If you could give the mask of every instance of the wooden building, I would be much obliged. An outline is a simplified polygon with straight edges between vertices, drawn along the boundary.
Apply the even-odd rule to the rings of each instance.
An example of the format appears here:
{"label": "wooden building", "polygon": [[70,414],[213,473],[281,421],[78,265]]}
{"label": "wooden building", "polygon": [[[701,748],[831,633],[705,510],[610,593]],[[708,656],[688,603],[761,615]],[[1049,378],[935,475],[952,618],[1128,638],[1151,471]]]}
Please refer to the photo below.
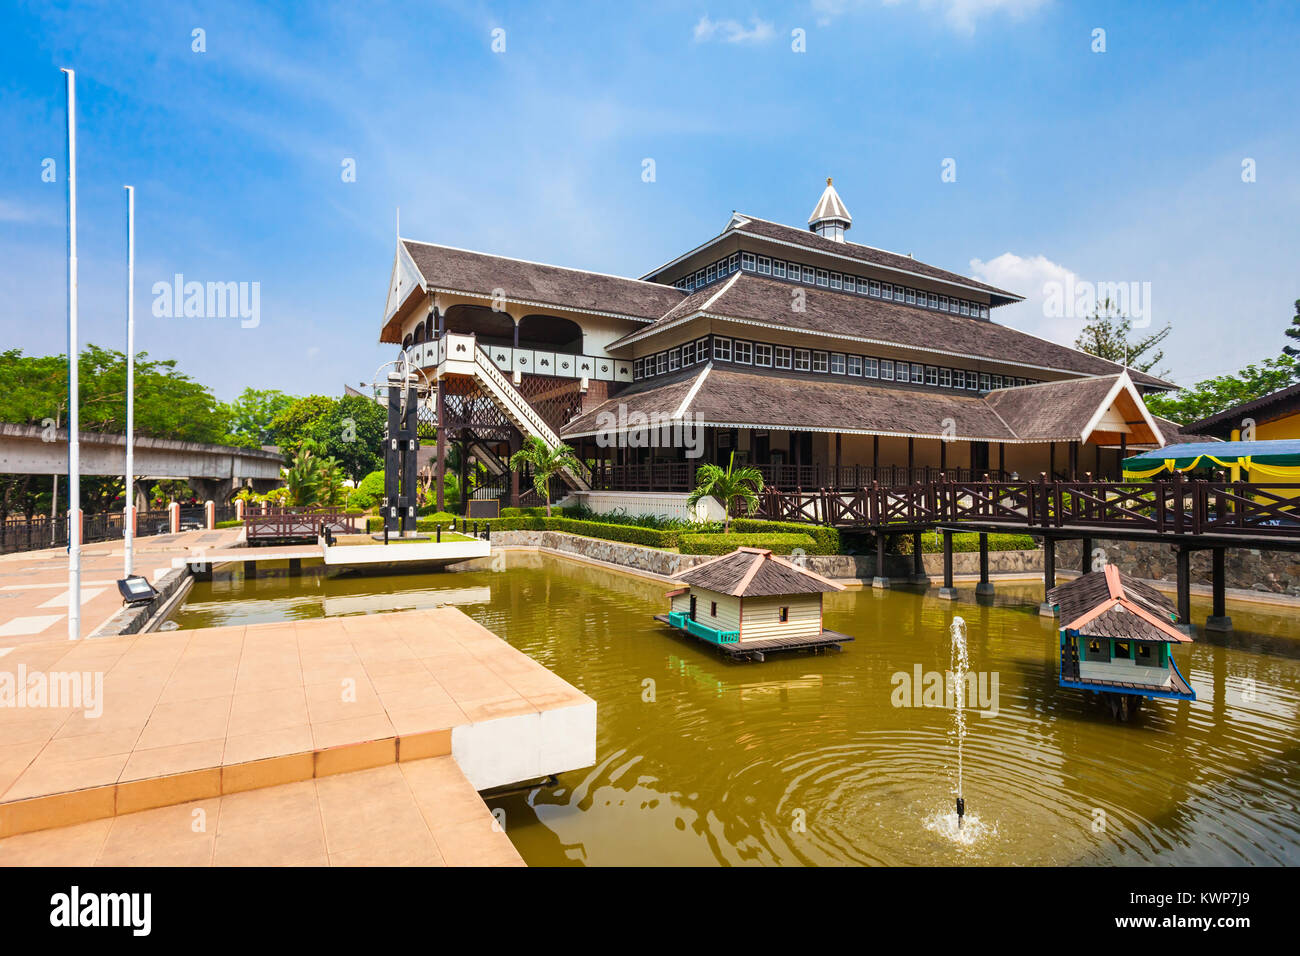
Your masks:
{"label": "wooden building", "polygon": [[745,547],[675,574],[674,578],[686,585],[667,593],[671,606],[668,615],[656,615],[657,619],[717,647],[733,658],[763,660],[767,652],[795,650],[811,650],[836,647],[853,638],[823,628],[823,594],[844,589],[841,585],[772,554],[769,550]]}
{"label": "wooden building", "polygon": [[1193,640],[1177,628],[1178,617],[1171,602],[1152,587],[1108,564],[1103,571],[1087,573],[1050,591],[1046,599],[1058,609],[1060,624],[1060,686],[1106,694],[1113,713],[1127,717],[1143,697],[1194,701],[1197,695],[1180,673],[1171,652],[1173,647]]}
{"label": "wooden building", "polygon": [[1119,477],[1119,463],[1130,451],[1170,444],[1178,429],[1148,413],[1142,394],[1173,387],[1158,378],[997,323],[995,312],[1021,296],[916,259],[846,239],[854,219],[829,180],[805,229],[734,213],[718,234],[635,279],[484,254],[400,238],[379,338],[400,347],[437,384],[434,416],[442,425],[436,468],[444,469],[449,441],[489,472],[476,494],[517,501],[521,484],[505,463],[526,434],[576,446],[583,465],[563,478],[568,490],[593,509],[681,515],[699,463],[735,460],[760,468],[768,485],[788,489],[913,483],[939,476]]}

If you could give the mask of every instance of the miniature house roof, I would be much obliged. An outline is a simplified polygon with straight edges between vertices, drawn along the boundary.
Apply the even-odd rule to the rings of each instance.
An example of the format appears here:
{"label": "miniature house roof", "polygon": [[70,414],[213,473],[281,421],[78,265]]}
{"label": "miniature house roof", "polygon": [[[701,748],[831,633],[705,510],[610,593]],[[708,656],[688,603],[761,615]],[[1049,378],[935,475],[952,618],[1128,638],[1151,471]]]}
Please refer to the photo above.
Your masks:
{"label": "miniature house roof", "polygon": [[1103,571],[1087,573],[1048,592],[1048,603],[1059,606],[1061,630],[1114,639],[1170,643],[1191,642],[1191,638],[1176,629],[1178,617],[1170,601],[1154,588],[1122,572],[1115,565],[1107,565]]}
{"label": "miniature house roof", "polygon": [[840,585],[772,554],[770,550],[742,547],[733,552],[675,574],[674,579],[696,587],[737,597],[775,596],[838,591],[844,588]]}

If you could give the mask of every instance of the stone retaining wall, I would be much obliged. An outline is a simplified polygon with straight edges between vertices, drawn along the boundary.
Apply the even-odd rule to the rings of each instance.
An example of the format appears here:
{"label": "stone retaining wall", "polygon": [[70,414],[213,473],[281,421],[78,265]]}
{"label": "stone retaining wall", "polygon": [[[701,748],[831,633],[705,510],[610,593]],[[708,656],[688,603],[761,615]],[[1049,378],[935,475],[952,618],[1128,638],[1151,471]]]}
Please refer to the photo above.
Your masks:
{"label": "stone retaining wall", "polygon": [[158,610],[166,604],[192,573],[187,565],[180,568],[173,568],[152,584],[158,594],[150,603],[133,606],[125,606],[93,633],[91,637],[103,637],[129,635],[141,632]]}
{"label": "stone retaining wall", "polygon": [[[1225,556],[1225,584],[1226,588],[1300,596],[1300,554],[1249,549],[1227,548]],[[1093,542],[1093,549],[1103,548],[1107,562],[1115,564],[1127,573],[1146,580],[1177,582],[1175,549],[1169,545],[1097,538]],[[1191,584],[1211,585],[1211,551],[1195,551],[1190,558]],[[1079,569],[1081,542],[1069,541],[1057,545],[1057,569]]]}

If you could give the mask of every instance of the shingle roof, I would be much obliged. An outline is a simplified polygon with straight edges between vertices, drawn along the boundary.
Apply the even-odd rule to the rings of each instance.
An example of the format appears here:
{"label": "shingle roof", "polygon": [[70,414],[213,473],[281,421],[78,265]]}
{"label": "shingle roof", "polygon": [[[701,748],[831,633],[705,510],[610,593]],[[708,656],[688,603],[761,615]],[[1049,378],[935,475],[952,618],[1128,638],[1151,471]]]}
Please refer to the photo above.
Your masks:
{"label": "shingle roof", "polygon": [[[681,303],[671,313],[615,342],[613,348],[661,332],[698,312],[718,318],[732,318],[781,328],[847,336],[882,344],[894,344],[946,354],[1076,373],[1089,376],[1118,374],[1123,367],[1108,361],[987,320],[922,309],[833,290],[803,287],[749,273],[737,273],[725,288],[717,285],[692,294],[693,301],[702,303],[712,300],[706,309]],[[1130,377],[1138,383],[1174,387],[1154,377],[1130,369]],[[795,289],[803,290],[802,311],[791,308]]]}
{"label": "shingle roof", "polygon": [[988,393],[985,400],[1019,438],[1043,441],[1078,440],[1101,404],[1119,379],[1118,374],[1039,384],[1035,386],[996,390]]}
{"label": "shingle roof", "polygon": [[1171,602],[1153,587],[1120,571],[1115,565],[1107,565],[1103,571],[1087,573],[1047,592],[1047,603],[1059,606],[1061,630],[1074,631],[1091,636],[1172,643],[1188,643],[1192,639],[1175,628],[1178,617]]}
{"label": "shingle roof", "polygon": [[674,574],[674,579],[715,592],[738,597],[779,596],[791,594],[822,593],[843,590],[842,586],[775,556],[769,550],[743,547],[731,553]]}
{"label": "shingle roof", "polygon": [[954,283],[983,291],[1006,302],[1020,301],[1023,297],[968,277],[921,262],[909,256],[878,249],[846,240],[842,242],[825,238],[813,232],[745,215],[732,222],[730,230],[772,241],[793,244],[817,251],[848,257],[866,263],[903,271],[949,283]]}
{"label": "shingle roof", "polygon": [[659,319],[686,297],[683,291],[662,284],[543,264],[403,239],[404,246],[427,283],[434,287],[490,297],[499,288],[508,299],[614,314],[647,320]]}

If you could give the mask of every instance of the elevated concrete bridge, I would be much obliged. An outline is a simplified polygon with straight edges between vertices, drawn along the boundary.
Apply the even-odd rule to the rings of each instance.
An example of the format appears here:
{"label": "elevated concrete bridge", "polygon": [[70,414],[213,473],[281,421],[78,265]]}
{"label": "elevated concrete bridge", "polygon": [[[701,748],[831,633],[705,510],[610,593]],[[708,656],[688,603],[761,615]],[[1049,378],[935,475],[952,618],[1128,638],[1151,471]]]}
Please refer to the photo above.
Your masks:
{"label": "elevated concrete bridge", "polygon": [[[134,464],[140,496],[147,496],[147,483],[164,479],[183,479],[204,499],[223,502],[243,486],[262,492],[278,486],[283,458],[279,453],[265,450],[137,436],[134,451]],[[66,475],[68,458],[68,430],[0,422],[0,474]],[[80,443],[81,475],[120,476],[125,473],[126,439],[122,434],[82,432]]]}

